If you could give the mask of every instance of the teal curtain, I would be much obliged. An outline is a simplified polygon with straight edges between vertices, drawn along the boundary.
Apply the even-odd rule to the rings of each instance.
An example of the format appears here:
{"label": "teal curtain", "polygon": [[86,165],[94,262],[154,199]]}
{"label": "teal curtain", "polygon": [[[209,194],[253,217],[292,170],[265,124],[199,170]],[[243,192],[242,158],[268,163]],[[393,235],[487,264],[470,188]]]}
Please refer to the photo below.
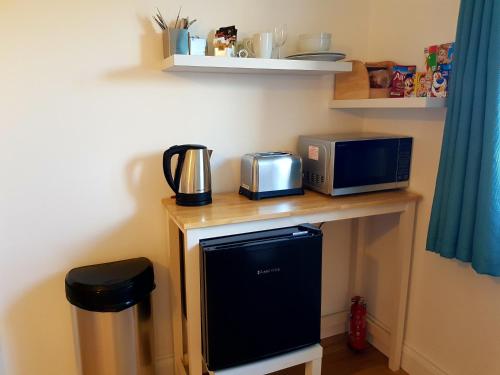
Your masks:
{"label": "teal curtain", "polygon": [[500,276],[500,0],[462,0],[457,30],[455,60],[450,83],[450,92],[439,168],[427,241],[427,249],[448,258],[456,258],[462,261],[471,263],[473,268],[479,273]]}

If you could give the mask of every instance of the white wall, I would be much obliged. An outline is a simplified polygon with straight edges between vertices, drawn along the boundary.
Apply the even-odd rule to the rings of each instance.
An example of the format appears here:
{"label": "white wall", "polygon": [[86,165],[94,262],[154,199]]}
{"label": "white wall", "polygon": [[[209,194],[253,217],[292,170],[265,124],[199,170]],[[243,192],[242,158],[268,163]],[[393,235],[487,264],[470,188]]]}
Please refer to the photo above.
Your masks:
{"label": "white wall", "polygon": [[[433,365],[447,374],[460,375],[491,375],[500,373],[500,298],[500,282],[498,278],[477,275],[468,264],[441,258],[436,254],[425,251],[425,243],[435,183],[444,124],[445,110],[366,110],[363,130],[413,135],[414,139],[414,153],[410,189],[423,195],[418,207],[410,299],[403,362],[404,368],[413,375],[428,374]],[[391,0],[372,0],[369,46],[367,60],[382,60],[391,59],[404,64],[417,64],[423,69],[423,48],[431,44],[442,43],[454,40],[459,4],[459,0],[422,0],[404,8],[401,1]],[[379,220],[377,236],[382,233],[384,238],[396,234],[383,232],[393,227],[390,219]],[[420,363],[427,364],[428,370],[421,368]]]}
{"label": "white wall", "polygon": [[[161,172],[161,154],[171,144],[198,142],[213,148],[213,188],[215,192],[236,190],[239,183],[239,158],[244,152],[274,149],[295,149],[298,134],[361,129],[362,119],[354,114],[330,111],[326,107],[331,94],[332,77],[259,76],[188,74],[165,74],[157,69],[162,56],[160,35],[152,28],[148,18],[161,2],[132,0],[84,1],[47,0],[42,2],[3,0],[0,4],[0,242],[1,249],[0,338],[0,374],[16,375],[71,374],[76,372],[69,305],[65,299],[63,282],[65,274],[71,267],[144,255],[155,261],[158,285],[154,297],[158,344],[157,357],[164,360],[172,354],[168,308],[168,289],[165,283],[167,254],[164,238],[164,220],[160,199],[170,194]],[[287,23],[292,36],[301,32],[331,30],[334,35],[334,48],[359,59],[366,53],[369,10],[365,1],[321,0],[195,1],[182,1],[183,13],[199,19],[195,29],[204,35],[214,26],[234,24],[247,33],[271,28],[276,23]],[[324,314],[345,308],[344,296],[326,286],[325,295],[335,295],[332,299],[325,299]],[[340,223],[329,230],[348,240],[348,223]],[[325,285],[344,283],[335,272],[325,271]],[[164,12],[169,18],[175,17],[178,4],[170,2]],[[333,264],[345,264],[345,252]],[[336,258],[327,249],[326,258]]]}

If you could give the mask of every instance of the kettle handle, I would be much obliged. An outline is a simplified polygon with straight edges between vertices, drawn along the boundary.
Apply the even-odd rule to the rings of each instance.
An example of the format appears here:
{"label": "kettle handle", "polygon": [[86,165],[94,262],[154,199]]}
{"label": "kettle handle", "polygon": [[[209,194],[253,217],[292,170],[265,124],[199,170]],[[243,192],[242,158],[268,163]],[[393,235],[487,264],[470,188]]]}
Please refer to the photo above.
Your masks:
{"label": "kettle handle", "polygon": [[[184,159],[185,152],[190,148],[186,145],[182,145],[180,146],[173,146],[166,150],[163,155],[163,168],[165,177],[169,185],[176,194],[178,193],[179,185],[180,173]],[[175,173],[175,176],[172,176],[171,163],[172,157],[178,153],[179,156]]]}

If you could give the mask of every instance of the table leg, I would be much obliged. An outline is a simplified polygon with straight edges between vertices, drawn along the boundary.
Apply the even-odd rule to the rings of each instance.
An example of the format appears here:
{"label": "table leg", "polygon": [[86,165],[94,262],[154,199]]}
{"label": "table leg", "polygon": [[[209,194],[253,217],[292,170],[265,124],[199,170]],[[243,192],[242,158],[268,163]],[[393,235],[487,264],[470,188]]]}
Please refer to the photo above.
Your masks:
{"label": "table leg", "polygon": [[199,237],[194,230],[187,230],[184,237],[185,265],[186,302],[187,328],[188,357],[189,367],[189,375],[202,375],[202,358],[201,335],[200,277],[199,248]]}
{"label": "table leg", "polygon": [[399,267],[398,272],[399,276],[396,290],[394,322],[391,328],[391,335],[389,351],[389,368],[394,371],[400,370],[402,350],[405,328],[408,291],[410,278],[411,264],[414,235],[414,226],[416,202],[409,202],[405,211],[400,213],[399,225],[397,254]]}
{"label": "table leg", "polygon": [[179,230],[176,224],[168,217],[168,231],[169,253],[169,271],[171,291],[171,300],[172,322],[173,337],[174,363],[175,373],[178,375],[183,374],[181,367],[182,366],[183,350],[182,325],[182,311],[180,273],[180,257]]}
{"label": "table leg", "polygon": [[322,361],[321,358],[318,358],[306,363],[305,366],[305,375],[321,375],[321,365]]}
{"label": "table leg", "polygon": [[364,285],[364,281],[365,247],[366,243],[365,238],[367,221],[370,219],[365,216],[354,221],[353,226],[353,243],[351,263],[351,274],[350,297],[357,295],[363,295]]}

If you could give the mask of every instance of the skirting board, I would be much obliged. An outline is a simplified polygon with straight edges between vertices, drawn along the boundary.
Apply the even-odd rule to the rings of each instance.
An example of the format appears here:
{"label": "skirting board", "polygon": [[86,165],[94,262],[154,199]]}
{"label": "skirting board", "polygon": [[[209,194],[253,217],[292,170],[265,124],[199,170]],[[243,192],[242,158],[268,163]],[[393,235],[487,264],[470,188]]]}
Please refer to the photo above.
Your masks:
{"label": "skirting board", "polygon": [[424,355],[407,345],[403,345],[402,362],[402,368],[411,375],[448,375],[450,374],[437,366],[437,365]]}
{"label": "skirting board", "polygon": [[[427,357],[404,343],[403,350],[401,367],[411,375],[449,375],[449,373],[440,368]],[[381,352],[387,355],[389,346],[390,332],[386,326],[375,318],[369,315],[367,320],[368,326],[368,341]],[[347,331],[348,310],[340,312],[323,316],[321,320],[321,338],[329,337],[343,333]],[[174,375],[174,356],[156,358],[156,375]]]}
{"label": "skirting board", "polygon": [[343,311],[331,314],[322,316],[321,321],[321,328],[320,335],[321,339],[322,339],[343,333],[347,331],[347,323],[348,311]]}
{"label": "skirting board", "polygon": [[[348,310],[340,312],[323,316],[321,320],[321,339],[343,333],[347,331],[347,325]],[[156,359],[156,375],[174,375],[174,356],[169,356],[167,357],[161,357]]]}
{"label": "skirting board", "polygon": [[[369,315],[367,320],[368,340],[373,346],[386,355],[388,354],[390,335],[389,329],[382,323],[370,315]],[[347,332],[348,328],[347,323],[349,311],[343,311],[339,312],[323,316],[321,320],[321,339],[329,337]]]}
{"label": "skirting board", "polygon": [[368,334],[367,336],[368,342],[376,348],[385,355],[388,356],[389,352],[390,344],[390,331],[388,327],[384,324],[372,316],[368,314],[367,321],[367,328]]}
{"label": "skirting board", "polygon": [[[449,375],[449,373],[440,368],[433,362],[424,355],[404,343],[403,350],[401,367],[411,375]],[[368,315],[367,323],[368,335],[368,340],[374,347],[387,356],[389,350],[390,340],[390,331],[387,326],[372,316]],[[324,338],[347,332],[347,328],[348,310],[323,316],[321,322],[321,338]]]}

